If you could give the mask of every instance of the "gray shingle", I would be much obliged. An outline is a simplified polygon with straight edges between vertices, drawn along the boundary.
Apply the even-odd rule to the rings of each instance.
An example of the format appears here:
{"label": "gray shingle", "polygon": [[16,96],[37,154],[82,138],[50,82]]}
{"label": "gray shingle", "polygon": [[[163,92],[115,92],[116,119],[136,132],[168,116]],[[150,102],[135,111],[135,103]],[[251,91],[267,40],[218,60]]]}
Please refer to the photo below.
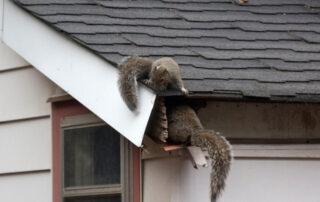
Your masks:
{"label": "gray shingle", "polygon": [[65,22],[78,23],[83,23],[89,25],[120,25],[141,26],[160,27],[168,29],[198,29],[203,30],[210,29],[208,30],[217,29],[238,29],[244,31],[266,32],[279,31],[285,32],[292,31],[306,31],[311,32],[320,33],[320,22],[317,24],[269,24],[257,22],[243,22],[239,21],[233,22],[191,22],[183,21],[180,19],[164,19],[160,21],[153,19],[129,19],[125,20],[117,18],[113,18],[103,15],[93,16],[95,15],[49,15],[47,16],[40,16],[44,19],[52,23],[61,23]]}
{"label": "gray shingle", "polygon": [[106,46],[102,45],[88,45],[91,49],[100,53],[106,54],[109,53],[117,53],[124,56],[130,55],[149,56],[157,56],[172,55],[170,56],[179,55],[185,55],[183,56],[190,55],[190,56],[195,55],[195,54],[187,49],[183,48],[166,48],[168,47],[162,48],[163,47],[159,48],[156,49],[152,47],[139,47],[132,45],[110,45]]}
{"label": "gray shingle", "polygon": [[252,60],[231,59],[225,60],[206,59],[202,57],[198,56],[197,57],[189,56],[175,56],[174,58],[180,65],[185,66],[192,66],[197,68],[208,69],[245,69],[243,70],[250,69],[269,69],[271,68],[267,65],[263,63],[258,60],[250,59]]}
{"label": "gray shingle", "polygon": [[200,47],[198,48],[192,47],[191,50],[206,58],[211,59],[276,59],[278,58],[284,61],[298,61],[303,62],[316,61],[320,61],[320,53],[296,52],[288,50],[274,49],[276,50],[245,50],[237,51],[235,50],[231,51],[217,50],[213,48],[208,48]]}
{"label": "gray shingle", "polygon": [[277,59],[260,59],[261,63],[273,69],[276,69],[280,71],[319,71],[320,67],[320,61],[316,62],[290,62]]}
{"label": "gray shingle", "polygon": [[128,45],[132,44],[132,43],[123,37],[119,37],[119,35],[117,34],[97,34],[93,35],[73,34],[75,35],[71,35],[74,37],[81,41],[82,41],[87,44],[107,45],[120,44],[128,44]]}
{"label": "gray shingle", "polygon": [[[139,55],[156,59],[163,56],[171,56],[180,64],[182,76],[191,96],[209,96],[222,98],[247,99],[259,99],[285,101],[320,102],[320,0],[250,0],[244,4],[239,4],[237,0],[151,0],[129,1],[110,0],[106,1],[78,0],[14,0],[19,5],[47,23],[83,45],[115,66],[125,55]],[[178,92],[170,91],[161,95],[173,96],[180,95]]]}
{"label": "gray shingle", "polygon": [[[133,42],[139,46],[146,46],[150,45],[154,46],[179,47],[211,47],[215,49],[222,50],[248,50],[252,49],[256,50],[275,49],[283,49],[295,51],[300,52],[320,52],[320,46],[317,44],[308,44],[303,41],[269,41],[265,40],[257,41],[243,41],[239,40],[229,44],[229,39],[211,37],[203,38],[169,38],[153,37],[148,35],[142,34],[123,34],[123,36]],[[103,41],[99,42],[103,44]]]}
{"label": "gray shingle", "polygon": [[319,19],[315,18],[314,14],[277,14],[273,15],[263,14],[259,15],[251,13],[238,12],[232,11],[223,11],[219,12],[209,11],[205,11],[197,13],[195,12],[187,12],[177,11],[177,13],[187,20],[189,21],[212,22],[223,21],[227,22],[242,21],[253,21],[265,23],[290,23],[294,24],[301,23],[319,23]]}
{"label": "gray shingle", "polygon": [[154,9],[150,10],[142,9],[136,8],[138,9],[117,9],[107,8],[102,6],[96,5],[86,5],[71,4],[67,5],[48,5],[30,6],[26,7],[31,11],[39,15],[55,15],[59,14],[78,15],[103,15],[116,18],[134,19],[139,18],[159,19],[175,18],[179,18],[176,14],[167,9]]}
{"label": "gray shingle", "polygon": [[216,79],[221,80],[219,79],[234,80],[255,80],[262,83],[270,83],[297,82],[301,82],[320,81],[320,72],[309,71],[299,72],[281,72],[271,69],[249,69],[245,71],[242,69],[230,69],[226,70],[226,69],[221,70],[211,69],[204,69],[196,68],[188,66],[184,66],[181,70],[181,74],[183,79]]}
{"label": "gray shingle", "polygon": [[127,34],[145,34],[151,36],[158,37],[175,38],[179,37],[190,38],[203,38],[207,37],[224,38],[231,40],[251,41],[260,40],[278,41],[279,40],[298,40],[295,36],[291,35],[286,32],[249,32],[236,29],[228,29],[206,30],[193,29],[189,30],[182,30],[166,29],[161,27],[141,26],[120,26],[116,25],[112,26],[96,25],[87,25],[83,23],[60,23],[56,24],[56,27],[69,33],[73,33],[74,34],[78,33],[87,34],[107,33],[108,34],[112,33]]}

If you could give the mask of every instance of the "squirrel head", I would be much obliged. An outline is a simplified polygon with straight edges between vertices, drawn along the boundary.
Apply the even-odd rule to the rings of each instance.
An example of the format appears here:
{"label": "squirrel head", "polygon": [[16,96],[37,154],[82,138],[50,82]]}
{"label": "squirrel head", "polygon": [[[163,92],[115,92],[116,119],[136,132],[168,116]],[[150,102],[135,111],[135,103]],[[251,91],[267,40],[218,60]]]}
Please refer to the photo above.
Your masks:
{"label": "squirrel head", "polygon": [[153,81],[156,88],[162,91],[167,89],[168,84],[170,81],[170,75],[167,69],[168,68],[163,67],[160,65],[159,65],[155,67],[154,76],[153,75],[154,80],[155,81]]}

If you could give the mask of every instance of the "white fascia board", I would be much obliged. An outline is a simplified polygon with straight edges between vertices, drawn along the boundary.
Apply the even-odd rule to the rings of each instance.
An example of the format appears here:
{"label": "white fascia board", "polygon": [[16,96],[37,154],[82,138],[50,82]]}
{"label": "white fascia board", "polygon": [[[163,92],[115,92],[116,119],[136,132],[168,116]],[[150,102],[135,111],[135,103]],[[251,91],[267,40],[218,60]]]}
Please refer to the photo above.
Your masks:
{"label": "white fascia board", "polygon": [[104,121],[137,146],[141,146],[142,141],[144,134],[155,100],[155,94],[150,90],[144,87],[140,86],[139,93],[139,113],[134,113],[130,111],[123,101],[120,95],[117,83],[118,77],[118,70],[114,67],[102,59],[76,43],[60,34],[23,10],[10,1],[5,0],[4,19],[4,26],[3,39],[5,43],[25,59],[37,69]]}

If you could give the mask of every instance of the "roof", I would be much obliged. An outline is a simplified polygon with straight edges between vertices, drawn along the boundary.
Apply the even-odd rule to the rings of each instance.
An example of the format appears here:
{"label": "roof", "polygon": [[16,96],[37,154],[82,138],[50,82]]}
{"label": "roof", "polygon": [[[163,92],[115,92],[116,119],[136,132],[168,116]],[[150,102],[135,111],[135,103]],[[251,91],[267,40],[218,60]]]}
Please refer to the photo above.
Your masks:
{"label": "roof", "polygon": [[250,0],[246,3],[240,4],[235,0],[146,0],[135,1],[69,0],[13,0],[19,5],[51,26],[80,43],[113,64],[118,64],[122,57],[129,55],[136,55],[157,58],[164,56],[171,56],[179,63],[185,86],[192,95],[209,97],[287,101],[320,102],[320,1],[314,0]]}

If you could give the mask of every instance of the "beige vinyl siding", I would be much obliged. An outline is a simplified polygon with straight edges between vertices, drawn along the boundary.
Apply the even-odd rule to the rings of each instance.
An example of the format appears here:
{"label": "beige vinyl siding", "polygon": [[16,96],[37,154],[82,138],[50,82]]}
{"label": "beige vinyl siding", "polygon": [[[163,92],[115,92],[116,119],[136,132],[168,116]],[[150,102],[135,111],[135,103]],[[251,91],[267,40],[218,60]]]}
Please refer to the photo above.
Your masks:
{"label": "beige vinyl siding", "polygon": [[[302,201],[315,202],[320,202],[319,188],[320,184],[320,161],[313,159],[284,159],[270,158],[266,159],[252,158],[241,158],[234,160],[231,167],[231,171],[226,183],[226,188],[222,196],[218,201],[221,202],[271,202],[300,202]],[[191,163],[188,159],[176,158],[162,158],[164,159],[144,160],[143,191],[143,202],[192,202],[197,201],[206,202],[210,202],[209,193],[209,183],[210,169],[201,167],[194,169]]]}
{"label": "beige vinyl siding", "polygon": [[[25,60],[18,55],[3,42],[0,39],[0,72],[2,71],[6,71],[12,69],[19,68],[25,66],[29,65],[28,64]],[[0,24],[1,22],[1,18],[2,16],[0,14]],[[0,30],[0,34],[1,36],[1,32]],[[1,10],[1,6],[0,7]],[[0,1],[1,2],[1,0]],[[0,4],[1,5],[1,3]]]}
{"label": "beige vinyl siding", "polygon": [[[52,152],[51,147],[52,143],[51,116],[51,106],[46,101],[56,87],[53,83],[31,66],[2,42],[0,36],[0,138],[0,201],[21,202],[19,201],[30,202],[48,202],[52,201],[52,176],[51,172],[52,166]],[[1,10],[2,0],[0,0],[0,12]]]}
{"label": "beige vinyl siding", "polygon": [[50,172],[40,172],[38,173],[32,173],[16,175],[12,175],[0,176],[0,201],[5,202],[48,202],[52,201],[52,177]]}
{"label": "beige vinyl siding", "polygon": [[1,94],[0,105],[0,123],[3,122],[12,121],[21,119],[25,119],[42,116],[46,116],[50,115],[51,111],[50,103],[45,102],[54,90],[54,86],[52,82],[51,82],[34,68],[29,66],[24,68],[0,73],[0,90]]}
{"label": "beige vinyl siding", "polygon": [[4,124],[0,124],[0,157],[1,161],[0,168],[0,174],[9,173],[22,172],[38,170],[51,170],[51,126],[50,117],[37,119],[21,121],[8,123]]}

